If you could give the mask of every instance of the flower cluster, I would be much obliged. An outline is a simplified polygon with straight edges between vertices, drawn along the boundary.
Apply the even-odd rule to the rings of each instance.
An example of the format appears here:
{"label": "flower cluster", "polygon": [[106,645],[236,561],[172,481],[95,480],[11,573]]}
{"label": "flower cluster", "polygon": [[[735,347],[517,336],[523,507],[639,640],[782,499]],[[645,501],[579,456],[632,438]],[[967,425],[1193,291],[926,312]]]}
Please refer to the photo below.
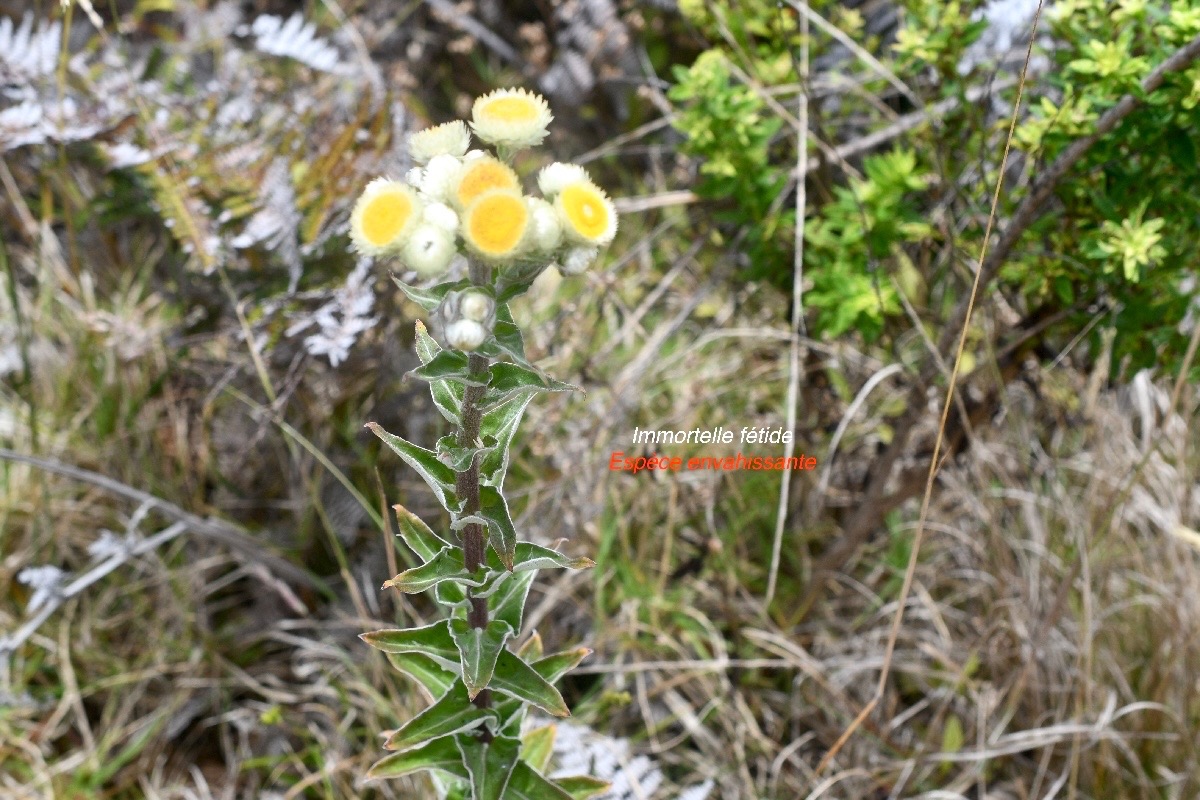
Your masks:
{"label": "flower cluster", "polygon": [[[579,165],[554,163],[542,169],[536,180],[541,197],[524,194],[521,181],[509,162],[514,152],[542,143],[552,116],[543,97],[520,89],[504,89],[476,99],[469,126],[458,120],[423,130],[409,137],[410,154],[417,164],[402,181],[382,177],[371,182],[355,204],[351,219],[351,237],[356,248],[366,256],[398,256],[408,268],[427,278],[445,273],[458,252],[501,269],[558,262],[564,273],[579,274],[595,259],[600,247],[612,241],[618,225],[614,204]],[[495,154],[471,148],[471,135],[494,148]]]}

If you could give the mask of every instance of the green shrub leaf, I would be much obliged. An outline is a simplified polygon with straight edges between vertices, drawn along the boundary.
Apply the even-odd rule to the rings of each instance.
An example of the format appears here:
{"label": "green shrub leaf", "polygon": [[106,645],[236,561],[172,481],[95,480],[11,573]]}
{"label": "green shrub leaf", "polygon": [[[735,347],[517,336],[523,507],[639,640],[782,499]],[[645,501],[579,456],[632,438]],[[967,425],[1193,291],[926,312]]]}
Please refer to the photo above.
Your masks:
{"label": "green shrub leaf", "polygon": [[593,777],[584,775],[555,778],[554,783],[568,794],[575,800],[588,800],[608,791],[612,787],[609,782]]}
{"label": "green shrub leaf", "polygon": [[463,551],[457,547],[446,546],[422,566],[408,570],[397,575],[383,584],[383,588],[395,588],[404,593],[413,594],[422,592],[444,581],[451,581],[476,587],[483,584],[479,581],[475,580],[464,565]]}
{"label": "green shrub leaf", "polygon": [[461,755],[452,737],[444,737],[433,741],[420,748],[392,754],[376,762],[367,773],[367,780],[374,780],[399,777],[421,771],[436,770],[448,773],[453,776],[469,780],[469,775],[462,762]]}
{"label": "green shrub leaf", "polygon": [[417,681],[427,692],[431,700],[442,696],[456,680],[456,673],[443,667],[436,659],[420,652],[409,652],[397,653],[387,652],[386,656],[393,667]]}
{"label": "green shrub leaf", "polygon": [[493,363],[489,368],[488,394],[485,403],[489,410],[513,393],[530,390],[546,392],[580,391],[578,387],[544,376],[532,368],[506,362]]}
{"label": "green shrub leaf", "polygon": [[497,736],[487,743],[471,735],[459,735],[455,740],[462,758],[463,763],[470,775],[473,800],[501,800],[507,796],[505,791],[518,758],[521,743],[516,737]]}
{"label": "green shrub leaf", "polygon": [[526,358],[522,333],[512,317],[510,307],[505,303],[497,304],[493,338],[505,351],[519,363],[524,363]]}
{"label": "green shrub leaf", "polygon": [[501,650],[495,668],[490,687],[495,690],[518,700],[529,703],[554,716],[569,717],[570,713],[560,693],[532,667],[507,650]]}
{"label": "green shrub leaf", "polygon": [[471,700],[486,687],[492,679],[499,655],[503,650],[504,643],[513,633],[512,627],[502,620],[492,620],[485,629],[471,627],[465,620],[453,619],[450,623],[450,633],[460,655],[463,679]]}
{"label": "green shrub leaf", "polygon": [[478,708],[472,702],[462,681],[457,679],[438,701],[413,718],[390,736],[385,745],[388,750],[404,751],[423,744],[431,740],[460,733],[475,727],[481,722],[495,717],[494,712]]}
{"label": "green shrub leaf", "polygon": [[397,504],[393,506],[398,524],[399,534],[406,544],[424,561],[428,561],[435,557],[439,551],[451,544],[437,535],[418,517],[401,505]]}
{"label": "green shrub leaf", "polygon": [[556,738],[557,728],[552,724],[530,730],[521,736],[521,759],[539,772],[545,772],[553,752],[553,746]]}
{"label": "green shrub leaf", "polygon": [[[454,425],[460,424],[464,389],[462,384],[449,381],[435,380],[430,383],[432,399],[441,414]],[[418,321],[416,325],[416,352],[423,365],[429,363],[443,350],[428,333],[424,325]]]}
{"label": "green shrub leaf", "polygon": [[389,433],[376,423],[372,422],[366,425],[410,466],[417,471],[434,492],[442,506],[448,511],[454,513],[461,510],[461,503],[455,495],[455,474],[451,469],[437,459],[436,454]]}
{"label": "green shrub leaf", "polygon": [[510,460],[509,448],[525,411],[535,392],[530,390],[523,392],[517,392],[485,413],[481,421],[481,434],[486,437],[493,437],[496,443],[493,449],[486,454],[480,465],[480,477],[485,483],[498,488],[502,487]]}
{"label": "green shrub leaf", "polygon": [[[587,557],[570,558],[554,550],[529,542],[522,541],[515,544],[512,565],[510,569],[515,572],[550,568],[583,569],[594,567],[596,563]],[[495,561],[489,552],[489,565],[494,569],[501,569],[501,564]]]}
{"label": "green shrub leaf", "polygon": [[456,472],[461,472],[469,469],[474,459],[477,455],[481,456],[481,462],[496,449],[496,439],[489,435],[481,435],[483,447],[460,447],[457,443],[457,435],[449,434],[438,440],[436,450],[440,460]]}
{"label": "green shrub leaf", "polygon": [[544,645],[539,633],[535,630],[526,641],[520,646],[516,652],[521,659],[529,663],[542,657],[544,652]]}
{"label": "green shrub leaf", "polygon": [[511,625],[514,632],[519,632],[522,626],[525,603],[536,574],[536,570],[517,574],[510,574],[507,580],[502,583],[490,599],[491,612],[494,619],[502,620]]}
{"label": "green shrub leaf", "polygon": [[517,534],[509,513],[506,501],[498,489],[494,486],[480,485],[481,516],[488,521],[489,533],[489,544],[505,570],[513,571],[517,545]]}
{"label": "green shrub leaf", "polygon": [[459,654],[450,630],[450,621],[443,620],[426,626],[407,629],[387,629],[361,634],[360,637],[371,646],[388,653],[421,653],[438,660],[444,664],[457,666],[460,661]]}
{"label": "green shrub leaf", "polygon": [[469,288],[473,285],[468,279],[440,284],[426,289],[419,288],[408,284],[400,280],[392,274],[393,283],[405,293],[408,298],[429,312],[435,312],[448,292]]}
{"label": "green shrub leaf", "polygon": [[525,762],[519,761],[513,771],[508,788],[507,800],[573,800],[572,796],[562,789],[542,776]]}
{"label": "green shrub leaf", "polygon": [[468,358],[466,354],[455,350],[441,350],[431,359],[420,367],[409,371],[406,375],[432,383],[438,381],[453,380],[464,384],[475,382],[469,375]]}
{"label": "green shrub leaf", "polygon": [[581,647],[559,652],[539,659],[530,665],[539,675],[552,684],[558,680],[564,675],[576,667],[587,657],[592,654],[592,650],[585,647]]}

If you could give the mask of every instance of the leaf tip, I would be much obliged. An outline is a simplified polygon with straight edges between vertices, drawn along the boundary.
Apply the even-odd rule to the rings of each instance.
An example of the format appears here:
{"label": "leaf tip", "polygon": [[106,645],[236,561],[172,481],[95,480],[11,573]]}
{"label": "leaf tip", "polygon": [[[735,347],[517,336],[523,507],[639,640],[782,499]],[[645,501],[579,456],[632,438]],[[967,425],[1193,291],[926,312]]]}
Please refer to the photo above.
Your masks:
{"label": "leaf tip", "polygon": [[418,335],[426,332],[427,331],[426,327],[422,321],[418,319],[415,322],[415,330]]}

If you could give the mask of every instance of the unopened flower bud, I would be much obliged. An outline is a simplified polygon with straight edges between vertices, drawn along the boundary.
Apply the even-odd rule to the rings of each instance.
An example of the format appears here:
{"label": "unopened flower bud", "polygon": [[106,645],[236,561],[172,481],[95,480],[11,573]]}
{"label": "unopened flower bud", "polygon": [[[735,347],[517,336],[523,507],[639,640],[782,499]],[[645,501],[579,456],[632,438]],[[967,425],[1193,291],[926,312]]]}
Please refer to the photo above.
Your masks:
{"label": "unopened flower bud", "polygon": [[567,275],[576,275],[582,273],[588,268],[598,255],[598,248],[592,247],[578,247],[568,250],[561,260],[562,272]]}
{"label": "unopened flower bud", "polygon": [[487,331],[480,323],[469,319],[461,319],[448,325],[445,330],[446,343],[453,349],[464,351],[473,351],[483,344],[487,337]]}
{"label": "unopened flower bud", "polygon": [[494,301],[485,294],[478,292],[466,292],[459,301],[459,312],[462,318],[484,324],[491,316],[494,309]]}

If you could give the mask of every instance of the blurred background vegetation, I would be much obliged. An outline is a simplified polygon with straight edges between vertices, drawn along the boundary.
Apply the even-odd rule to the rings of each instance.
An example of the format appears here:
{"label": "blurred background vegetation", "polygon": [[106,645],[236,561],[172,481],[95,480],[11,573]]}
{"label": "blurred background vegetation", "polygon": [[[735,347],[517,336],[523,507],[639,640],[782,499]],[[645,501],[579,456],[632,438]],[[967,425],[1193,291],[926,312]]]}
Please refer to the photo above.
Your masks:
{"label": "blurred background vegetation", "polygon": [[[1057,0],[1042,8],[988,255],[979,259],[1037,2],[678,0],[138,1],[0,3],[0,796],[18,798],[432,797],[423,781],[359,786],[387,731],[425,704],[356,634],[384,623],[428,620],[436,607],[377,589],[403,562],[384,510],[397,501],[435,520],[425,488],[362,429],[369,420],[425,444],[445,433],[421,386],[404,381],[418,309],[393,290],[385,265],[356,260],[347,244],[348,208],[368,179],[406,171],[405,133],[466,114],[475,95],[514,84],[544,92],[557,118],[548,144],[557,158],[582,162],[621,205],[619,237],[582,281],[547,275],[515,309],[537,363],[587,393],[536,402],[517,440],[511,479],[525,536],[595,556],[599,568],[538,583],[528,621],[551,646],[581,640],[597,652],[565,685],[578,724],[626,743],[616,798],[669,798],[711,779],[713,798],[1192,798],[1200,795],[1200,592],[1196,366],[1200,2]],[[818,470],[792,475],[778,552],[779,474],[612,474],[606,464],[634,430],[785,424],[793,345],[798,362],[797,449],[818,458]],[[880,706],[826,766],[820,761],[874,693],[911,548],[941,403],[976,270],[982,277],[913,586]],[[103,563],[112,571],[83,587],[78,580]]]}

